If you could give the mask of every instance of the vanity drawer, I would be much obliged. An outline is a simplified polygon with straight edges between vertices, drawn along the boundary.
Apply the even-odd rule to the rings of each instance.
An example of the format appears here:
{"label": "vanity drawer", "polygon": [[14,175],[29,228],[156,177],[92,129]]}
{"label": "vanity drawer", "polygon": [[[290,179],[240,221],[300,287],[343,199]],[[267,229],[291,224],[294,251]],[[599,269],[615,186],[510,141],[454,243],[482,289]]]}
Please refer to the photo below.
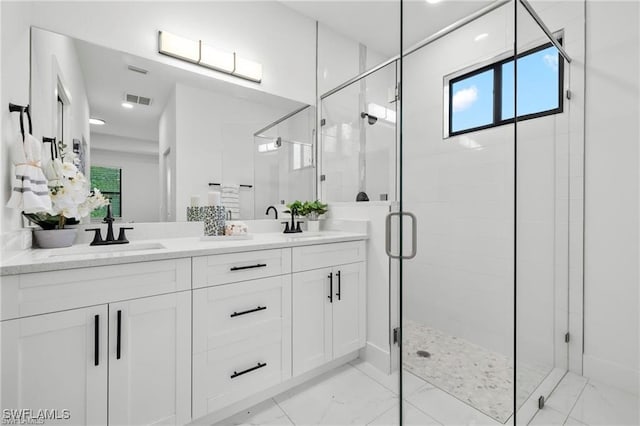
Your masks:
{"label": "vanity drawer", "polygon": [[291,314],[291,275],[286,275],[193,290],[193,354],[226,347],[240,341],[254,339],[260,336],[269,336],[282,340],[290,348]]}
{"label": "vanity drawer", "polygon": [[207,256],[193,257],[193,287],[198,288],[280,275],[291,273],[291,249],[282,249],[266,250]]}
{"label": "vanity drawer", "polygon": [[114,265],[24,274],[14,276],[2,277],[2,284],[0,288],[0,320],[4,320],[77,308],[148,296],[175,292],[190,289],[191,277],[191,258]]}
{"label": "vanity drawer", "polygon": [[292,256],[293,272],[297,272],[335,266],[336,265],[346,264],[359,262],[365,260],[366,252],[366,241],[355,241],[350,242],[312,245],[292,248]]}
{"label": "vanity drawer", "polygon": [[218,410],[270,387],[278,384],[291,377],[291,369],[290,358],[286,356],[281,340],[272,336],[262,336],[254,339],[244,341],[233,345],[194,355],[193,360],[193,418],[198,418],[204,415]]}

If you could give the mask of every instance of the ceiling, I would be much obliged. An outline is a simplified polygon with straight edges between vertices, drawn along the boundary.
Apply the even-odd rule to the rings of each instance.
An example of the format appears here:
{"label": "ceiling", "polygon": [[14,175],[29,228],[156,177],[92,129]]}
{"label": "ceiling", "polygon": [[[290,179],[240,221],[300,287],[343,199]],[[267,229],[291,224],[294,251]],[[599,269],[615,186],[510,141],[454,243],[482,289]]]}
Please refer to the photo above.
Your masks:
{"label": "ceiling", "polygon": [[[107,124],[103,126],[91,125],[91,132],[124,136],[131,138],[158,142],[159,120],[171,92],[177,82],[193,87],[200,88],[262,104],[293,111],[303,105],[298,102],[216,79],[158,62],[139,57],[79,40],[75,40],[76,49],[84,76],[91,116],[105,120]],[[150,106],[136,105],[131,109],[122,108],[125,93],[130,93],[151,98]],[[129,64],[149,71],[145,75],[128,70]]]}
{"label": "ceiling", "polygon": [[[304,15],[320,22],[334,30],[365,45],[369,48],[391,58],[399,53],[400,38],[400,0],[281,0],[282,3]],[[428,36],[491,3],[494,0],[443,0],[432,5],[425,0],[404,0],[403,7],[404,22],[403,27],[405,48],[424,39]]]}

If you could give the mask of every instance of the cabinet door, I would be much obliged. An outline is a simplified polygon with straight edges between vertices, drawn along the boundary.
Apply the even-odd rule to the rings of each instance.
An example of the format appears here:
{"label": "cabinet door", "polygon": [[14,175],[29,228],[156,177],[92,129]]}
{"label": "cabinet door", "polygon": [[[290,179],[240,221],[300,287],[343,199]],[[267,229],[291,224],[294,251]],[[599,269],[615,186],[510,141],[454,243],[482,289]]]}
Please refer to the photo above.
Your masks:
{"label": "cabinet door", "polygon": [[107,425],[107,306],[101,306],[73,310],[6,321],[1,324],[1,409],[32,409],[35,413],[41,409],[57,410],[59,416],[66,417],[62,410],[68,410],[69,418],[61,420],[58,424],[89,425]]}
{"label": "cabinet door", "polygon": [[366,293],[366,280],[364,262],[334,267],[333,322],[332,326],[333,332],[333,358],[337,358],[359,349],[365,345],[366,335]]}
{"label": "cabinet door", "polygon": [[322,365],[332,359],[332,304],[330,298],[330,279],[331,269],[320,269],[293,274],[292,297],[292,323],[293,337],[292,341],[293,353],[293,376],[298,375]]}
{"label": "cabinet door", "polygon": [[191,350],[191,302],[190,291],[138,299],[109,305],[109,423],[115,425],[168,424],[184,424],[190,422],[191,372],[190,354]]}

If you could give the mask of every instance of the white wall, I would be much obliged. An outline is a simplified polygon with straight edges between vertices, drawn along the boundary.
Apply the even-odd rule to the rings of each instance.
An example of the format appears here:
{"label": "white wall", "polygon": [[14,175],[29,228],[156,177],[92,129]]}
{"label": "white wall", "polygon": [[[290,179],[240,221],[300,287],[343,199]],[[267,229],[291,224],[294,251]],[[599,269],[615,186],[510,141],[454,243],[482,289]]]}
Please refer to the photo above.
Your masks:
{"label": "white wall", "polygon": [[[181,84],[176,85],[176,166],[175,170],[176,192],[175,208],[177,221],[186,221],[186,207],[190,205],[190,196],[199,195],[202,202],[206,202],[208,191],[221,189],[208,187],[208,182],[254,185],[254,132],[290,112],[268,105],[260,104],[210,91],[194,88]],[[252,218],[254,212],[253,203],[253,190],[242,188],[240,192],[241,208],[241,218]]]}
{"label": "white wall", "polygon": [[9,146],[16,139],[17,119],[16,114],[9,114],[7,107],[9,102],[22,105],[29,104],[29,73],[30,37],[29,28],[32,4],[17,2],[1,2],[0,7],[1,31],[0,44],[1,52],[0,59],[1,75],[0,98],[1,104],[6,106],[1,111],[1,133],[2,138],[0,142],[0,177],[1,181],[0,188],[0,235],[21,228],[20,213],[5,207],[10,195],[10,185],[13,169],[10,165]]}
{"label": "white wall", "polygon": [[[158,184],[159,167],[157,154],[143,154],[105,150],[92,147],[92,166],[117,167],[122,170],[121,190],[122,216],[121,221],[126,222],[158,222],[160,213],[160,188]],[[117,135],[112,138],[117,141]]]}
{"label": "white wall", "polygon": [[[314,98],[315,56],[315,22],[274,1],[157,2],[152,4],[145,2],[111,2],[107,1],[81,2],[35,2],[33,24],[41,27],[100,45],[187,69],[237,84],[311,104]],[[253,83],[161,55],[157,51],[157,30],[169,31],[187,38],[206,41],[212,45],[230,51],[263,64],[264,79],[261,84]]]}
{"label": "white wall", "polygon": [[40,141],[43,136],[56,137],[57,121],[57,88],[59,79],[68,93],[70,102],[69,111],[65,125],[65,136],[70,139],[65,141],[71,151],[73,139],[85,140],[90,147],[89,112],[89,104],[83,75],[74,40],[64,36],[34,28],[32,32],[31,73],[32,77],[31,92],[31,103],[33,114],[34,134]]}
{"label": "white wall", "polygon": [[638,206],[639,188],[638,184],[639,100],[639,81],[640,23],[638,2],[591,1],[587,1],[587,77],[585,199],[584,368],[584,375],[637,393],[639,376],[638,325],[639,321],[638,288]]}

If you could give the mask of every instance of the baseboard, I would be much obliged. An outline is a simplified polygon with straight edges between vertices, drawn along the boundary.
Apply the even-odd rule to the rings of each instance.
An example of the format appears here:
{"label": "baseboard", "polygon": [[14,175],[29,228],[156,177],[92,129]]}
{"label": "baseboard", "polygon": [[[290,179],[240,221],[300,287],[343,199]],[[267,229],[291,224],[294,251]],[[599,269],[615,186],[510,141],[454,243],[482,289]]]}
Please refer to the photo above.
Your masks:
{"label": "baseboard", "polygon": [[636,395],[640,393],[638,384],[640,379],[640,375],[638,370],[631,369],[627,367],[588,355],[583,355],[583,366],[584,376],[595,381],[605,384]]}
{"label": "baseboard", "polygon": [[192,421],[189,425],[213,425],[244,410],[262,402],[279,394],[319,376],[358,358],[359,351],[355,351],[330,362],[318,368],[311,371],[290,379],[280,384],[258,393],[215,412],[199,418]]}
{"label": "baseboard", "polygon": [[360,350],[360,358],[366,362],[367,362],[386,374],[391,374],[391,366],[390,353],[372,343],[367,342],[365,347]]}

